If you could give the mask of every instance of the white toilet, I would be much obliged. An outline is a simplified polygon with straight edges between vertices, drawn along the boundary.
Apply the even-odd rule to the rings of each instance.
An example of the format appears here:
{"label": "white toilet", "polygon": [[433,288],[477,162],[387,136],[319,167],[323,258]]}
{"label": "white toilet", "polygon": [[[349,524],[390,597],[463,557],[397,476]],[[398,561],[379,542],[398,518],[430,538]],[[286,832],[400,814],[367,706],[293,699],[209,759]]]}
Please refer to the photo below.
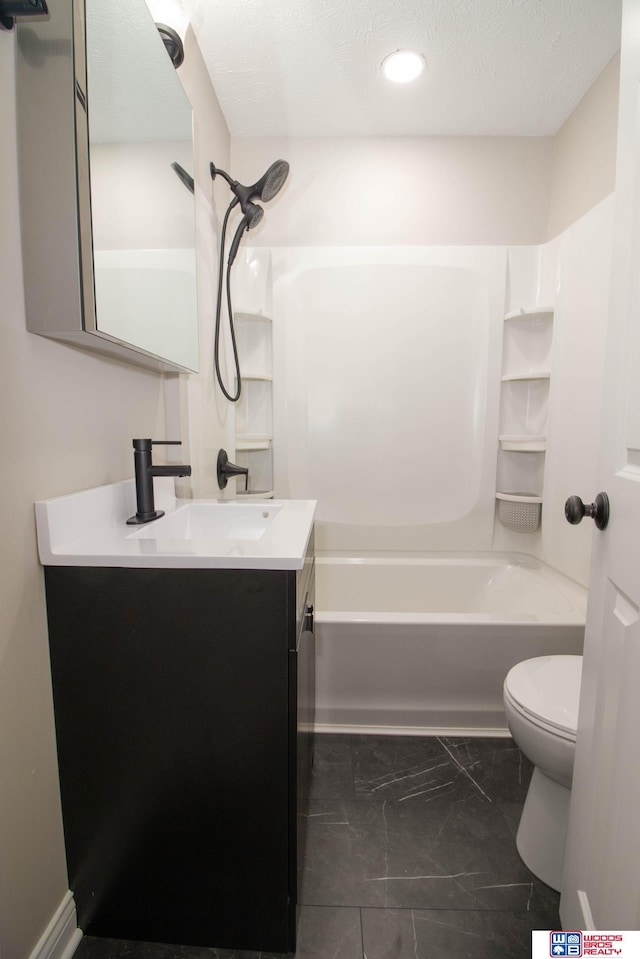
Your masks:
{"label": "white toilet", "polygon": [[510,670],[504,682],[503,697],[507,722],[514,740],[524,754],[535,766],[518,829],[516,843],[519,854],[532,873],[552,888],[560,892],[564,862],[577,726],[582,664],[582,656],[552,655],[527,660],[519,663]]}

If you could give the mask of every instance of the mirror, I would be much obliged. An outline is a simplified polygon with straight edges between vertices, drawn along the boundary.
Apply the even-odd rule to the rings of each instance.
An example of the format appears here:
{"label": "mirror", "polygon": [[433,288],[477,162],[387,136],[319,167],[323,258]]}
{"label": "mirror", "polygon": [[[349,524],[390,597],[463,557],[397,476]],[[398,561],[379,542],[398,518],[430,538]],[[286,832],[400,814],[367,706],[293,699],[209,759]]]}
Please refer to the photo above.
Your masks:
{"label": "mirror", "polygon": [[97,330],[194,371],[198,368],[197,309],[195,289],[195,232],[193,196],[170,166],[175,161],[188,172],[193,172],[192,109],[144,0],[88,0],[86,8],[87,92],[96,318]]}
{"label": "mirror", "polygon": [[156,370],[198,371],[198,326],[196,292],[194,196],[171,167],[174,163],[193,174],[192,110],[145,0],[56,0],[47,21],[18,27],[17,81],[21,208],[27,325],[31,331]]}

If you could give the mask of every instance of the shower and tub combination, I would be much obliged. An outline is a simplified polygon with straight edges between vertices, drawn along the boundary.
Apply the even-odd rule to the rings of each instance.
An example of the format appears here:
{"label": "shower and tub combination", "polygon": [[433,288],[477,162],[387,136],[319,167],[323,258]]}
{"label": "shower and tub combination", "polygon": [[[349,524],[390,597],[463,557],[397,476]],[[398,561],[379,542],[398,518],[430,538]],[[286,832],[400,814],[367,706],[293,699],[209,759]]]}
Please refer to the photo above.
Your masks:
{"label": "shower and tub combination", "polygon": [[[272,248],[274,333],[274,434],[277,440],[275,482],[281,496],[317,498],[316,546],[317,598],[316,722],[318,730],[431,734],[509,735],[503,705],[503,684],[508,671],[519,661],[551,654],[580,655],[584,636],[586,590],[572,577],[543,562],[542,534],[512,533],[495,522],[504,317],[515,299],[553,303],[556,291],[553,261],[541,268],[539,251],[486,247],[281,248]],[[506,455],[517,477],[532,469],[541,484],[545,455],[513,452]],[[543,513],[553,540],[561,490],[552,483],[545,491]],[[523,280],[538,269],[538,281]],[[557,524],[566,526],[560,505]]]}
{"label": "shower and tub combination", "polygon": [[336,731],[504,735],[507,731],[503,707],[503,681],[514,664],[549,653],[578,654],[582,651],[585,611],[585,590],[541,562],[522,554],[444,554],[408,557],[318,557],[316,561],[317,612],[316,617],[316,721],[318,728]]}

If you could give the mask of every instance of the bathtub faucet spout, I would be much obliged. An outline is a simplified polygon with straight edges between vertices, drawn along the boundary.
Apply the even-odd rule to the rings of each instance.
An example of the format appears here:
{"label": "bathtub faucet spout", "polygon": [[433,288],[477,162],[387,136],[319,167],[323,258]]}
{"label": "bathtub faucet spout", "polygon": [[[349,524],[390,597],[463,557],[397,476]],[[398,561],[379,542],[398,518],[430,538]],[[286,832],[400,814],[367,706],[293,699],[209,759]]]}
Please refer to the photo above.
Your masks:
{"label": "bathtub faucet spout", "polygon": [[217,477],[219,488],[224,490],[229,479],[242,474],[245,478],[245,491],[248,491],[248,477],[249,471],[247,467],[241,467],[234,464],[229,461],[227,453],[224,449],[220,449],[217,461]]}

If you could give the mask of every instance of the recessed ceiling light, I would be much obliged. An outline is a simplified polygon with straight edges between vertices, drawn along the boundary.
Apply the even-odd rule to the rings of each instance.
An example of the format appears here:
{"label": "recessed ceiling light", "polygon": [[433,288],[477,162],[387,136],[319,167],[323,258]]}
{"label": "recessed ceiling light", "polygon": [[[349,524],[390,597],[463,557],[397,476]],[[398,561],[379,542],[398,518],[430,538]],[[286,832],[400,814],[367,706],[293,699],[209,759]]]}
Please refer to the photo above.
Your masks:
{"label": "recessed ceiling light", "polygon": [[417,52],[406,50],[399,50],[392,53],[385,58],[382,63],[382,70],[386,78],[395,83],[406,83],[414,80],[423,72],[425,65],[425,61],[423,56]]}

